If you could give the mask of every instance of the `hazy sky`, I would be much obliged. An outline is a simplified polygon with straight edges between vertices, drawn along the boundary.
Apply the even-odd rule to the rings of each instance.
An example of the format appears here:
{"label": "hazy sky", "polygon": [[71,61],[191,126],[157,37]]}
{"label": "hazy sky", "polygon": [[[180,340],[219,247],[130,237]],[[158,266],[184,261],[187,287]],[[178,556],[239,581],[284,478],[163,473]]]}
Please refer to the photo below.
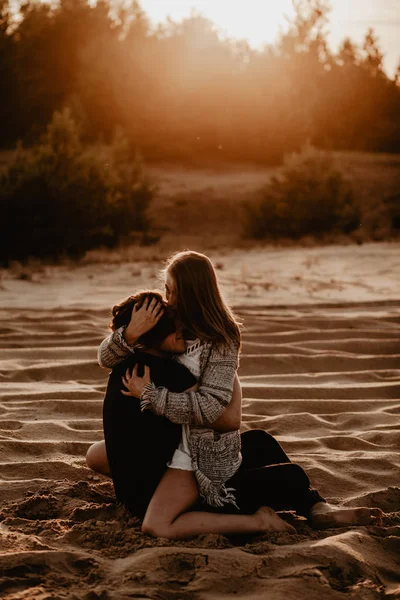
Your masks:
{"label": "hazy sky", "polygon": [[[292,0],[141,0],[140,4],[153,21],[162,21],[168,15],[177,20],[189,15],[192,8],[194,8],[215,22],[223,32],[233,37],[247,38],[252,46],[258,46],[265,42],[272,42],[280,28],[285,27],[285,15],[290,16],[292,12]],[[344,37],[348,36],[360,44],[369,26],[373,27],[379,36],[381,48],[385,54],[385,67],[392,76],[400,58],[400,0],[332,0],[332,11],[330,15],[329,36],[332,47],[336,48],[338,44]]]}

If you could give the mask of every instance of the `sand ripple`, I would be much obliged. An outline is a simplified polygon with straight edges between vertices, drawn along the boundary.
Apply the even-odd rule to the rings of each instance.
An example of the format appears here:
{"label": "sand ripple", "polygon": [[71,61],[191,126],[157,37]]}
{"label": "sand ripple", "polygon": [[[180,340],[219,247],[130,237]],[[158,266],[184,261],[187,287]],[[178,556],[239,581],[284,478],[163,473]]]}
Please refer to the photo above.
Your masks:
{"label": "sand ripple", "polygon": [[88,445],[102,437],[101,408],[107,373],[96,365],[96,348],[105,332],[106,312],[95,310],[1,310],[0,329],[0,497],[2,502],[0,532],[0,596],[12,600],[72,599],[99,600],[137,598],[273,598],[358,598],[368,600],[400,597],[400,450],[400,306],[394,302],[323,307],[238,309],[246,326],[240,372],[245,393],[243,429],[262,427],[277,437],[289,455],[306,469],[315,487],[333,502],[344,502],[351,506],[379,506],[385,513],[383,527],[315,532],[303,520],[290,516],[298,534],[269,534],[260,538],[232,539],[215,535],[202,536],[186,543],[150,539],[140,534],[140,524],[115,505],[111,483],[90,474],[83,459]]}

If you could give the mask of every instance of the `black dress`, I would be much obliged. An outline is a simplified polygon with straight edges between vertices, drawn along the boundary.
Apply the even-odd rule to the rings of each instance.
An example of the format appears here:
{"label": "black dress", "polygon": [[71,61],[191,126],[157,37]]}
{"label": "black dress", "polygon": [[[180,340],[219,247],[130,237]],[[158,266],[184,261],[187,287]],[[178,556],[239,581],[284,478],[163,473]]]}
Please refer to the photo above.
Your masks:
{"label": "black dress", "polygon": [[174,392],[182,392],[194,385],[197,381],[187,368],[173,360],[157,357],[140,351],[136,351],[113,369],[110,375],[103,406],[103,424],[107,455],[115,490],[116,497],[134,516],[143,516],[158,484],[167,468],[166,464],[170,460],[181,439],[182,433],[182,426],[171,422],[163,417],[157,416],[148,410],[141,412],[139,399],[125,396],[120,392],[124,387],[121,380],[127,369],[138,363],[138,374],[142,376],[144,365],[150,366],[151,380],[158,386],[163,386]]}

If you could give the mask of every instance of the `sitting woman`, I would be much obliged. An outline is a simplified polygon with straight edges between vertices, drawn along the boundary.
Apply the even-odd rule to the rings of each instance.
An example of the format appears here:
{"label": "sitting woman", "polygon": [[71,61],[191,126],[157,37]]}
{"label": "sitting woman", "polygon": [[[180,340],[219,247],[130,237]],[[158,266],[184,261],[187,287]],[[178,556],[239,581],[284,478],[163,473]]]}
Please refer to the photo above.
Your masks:
{"label": "sitting woman", "polygon": [[[178,469],[190,468],[190,456],[178,448],[182,435],[182,427],[149,411],[141,411],[139,403],[127,401],[122,383],[127,371],[137,365],[142,373],[145,366],[149,367],[152,379],[158,385],[162,385],[174,392],[197,390],[197,379],[190,369],[193,365],[193,348],[188,351],[186,343],[176,327],[174,309],[166,304],[158,292],[141,292],[127,299],[112,308],[112,321],[109,325],[114,333],[104,340],[99,350],[99,361],[102,366],[109,367],[115,365],[110,375],[103,406],[103,424],[105,439],[92,445],[87,452],[86,459],[88,466],[95,471],[112,477],[117,498],[133,515],[143,517],[149,502],[162,476],[173,458]],[[222,416],[213,423],[213,428],[220,433],[239,429],[241,419],[241,392],[239,380],[236,375],[232,401]],[[138,337],[134,348],[129,348],[128,355],[121,353],[121,335],[132,319],[139,323],[141,318],[152,328]]]}
{"label": "sitting woman", "polygon": [[[144,373],[151,376],[153,384],[161,387],[161,382],[170,393],[181,392],[186,388],[188,394],[197,393],[192,371],[197,377],[200,373],[199,353],[200,343],[184,341],[176,331],[170,332],[175,327],[170,317],[171,307],[164,307],[151,292],[143,302],[143,295],[129,300],[114,308],[111,328],[115,331],[100,347],[101,364],[121,361],[121,324],[130,309],[129,320],[138,322],[147,315],[155,324],[149,332],[143,333],[135,339],[135,347],[124,361],[116,364],[110,377],[105,400],[103,413],[106,450],[109,468],[114,482],[117,497],[132,513],[142,516],[147,507],[143,530],[158,536],[159,531],[149,531],[146,521],[151,503],[159,491],[159,485],[168,473],[176,475],[177,484],[168,495],[182,494],[187,503],[187,484],[189,479],[191,504],[193,508],[199,497],[199,481],[206,501],[210,506],[219,507],[228,504],[235,505],[234,495],[223,483],[237,471],[241,461],[239,425],[241,396],[235,368],[233,372],[239,391],[234,411],[239,417],[233,432],[222,432],[226,427],[227,419],[218,426],[219,417],[213,419],[213,429],[197,428],[196,435],[203,436],[194,452],[197,459],[197,465],[193,464],[192,449],[189,445],[189,436],[182,427],[155,415],[150,411],[140,411],[140,403],[123,397],[132,393],[121,390],[121,377],[128,387],[130,376],[126,370],[134,365],[134,373],[144,368]],[[177,538],[186,537],[197,534],[198,530],[208,531],[222,528],[223,532],[295,531],[292,527],[284,521],[271,509],[266,508],[255,514],[219,515],[208,512],[204,523],[203,511],[187,513],[194,522],[177,531],[165,530],[165,536]],[[234,442],[231,453],[221,452],[228,437],[228,444],[233,434]],[[99,451],[99,444],[88,451],[88,463],[94,467],[93,453]],[[167,359],[160,355],[171,352],[182,352],[175,360]],[[229,401],[234,390],[229,389]],[[179,485],[181,479],[184,486]]]}
{"label": "sitting woman", "polygon": [[[257,510],[260,506],[265,505],[279,509],[293,509],[309,518],[315,526],[331,526],[349,524],[368,524],[380,515],[369,509],[340,509],[328,506],[315,490],[310,490],[308,478],[300,466],[292,464],[277,442],[264,431],[247,431],[242,437],[244,461],[238,469],[239,455],[233,462],[219,451],[226,449],[219,442],[222,437],[210,431],[224,412],[229,410],[232,393],[232,380],[237,380],[235,362],[229,352],[216,352],[210,377],[210,353],[213,343],[208,343],[208,356],[204,356],[205,345],[193,340],[186,343],[186,349],[201,350],[192,364],[200,373],[200,390],[184,393],[175,393],[156,381],[150,370],[145,368],[143,378],[138,377],[137,366],[132,377],[126,372],[123,381],[130,392],[122,392],[142,399],[142,409],[151,408],[153,416],[160,419],[165,413],[169,420],[184,424],[186,431],[148,507],[143,525],[144,531],[156,535],[179,538],[203,532],[231,533],[294,530],[270,509]],[[133,351],[132,344],[161,318],[163,307],[153,299],[132,312],[129,324],[125,329],[117,330],[102,343],[100,350],[101,362],[109,367],[116,365]],[[205,275],[195,278],[197,287],[190,299],[196,315],[206,314],[209,319],[212,309],[203,294],[213,292],[215,305],[216,279],[208,263]],[[184,253],[184,259],[194,259],[198,270],[199,263],[207,263],[208,259],[196,253]],[[171,303],[171,287],[173,292],[180,272],[174,271],[175,282],[167,271],[167,281]],[[174,459],[185,454],[189,457],[185,467],[174,463]],[[203,332],[196,326],[194,333],[201,332],[206,339],[211,334],[203,320]],[[238,514],[226,515],[211,514],[205,510],[230,511]],[[140,452],[130,456],[135,463],[140,455],[146,462],[146,456]],[[207,503],[199,507],[199,490]],[[231,484],[236,488],[236,501],[230,489]],[[147,440],[156,438],[148,429]],[[130,473],[124,468],[123,477],[130,478]],[[215,333],[221,333],[221,327],[216,327]],[[228,372],[222,363],[229,364]],[[233,447],[231,457],[237,451]],[[256,510],[253,515],[244,514]],[[201,423],[209,428],[199,427]],[[221,366],[218,374],[218,362]]]}

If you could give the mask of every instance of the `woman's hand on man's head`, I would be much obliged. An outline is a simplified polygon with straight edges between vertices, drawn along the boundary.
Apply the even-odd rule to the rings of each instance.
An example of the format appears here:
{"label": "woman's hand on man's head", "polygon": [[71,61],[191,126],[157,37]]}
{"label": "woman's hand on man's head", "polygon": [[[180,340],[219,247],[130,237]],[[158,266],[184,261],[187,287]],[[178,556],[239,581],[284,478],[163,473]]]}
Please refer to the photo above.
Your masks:
{"label": "woman's hand on man's head", "polygon": [[138,309],[136,304],[133,309],[130,321],[123,334],[124,339],[128,345],[132,345],[144,334],[151,330],[161,318],[164,312],[164,305],[155,298],[151,299],[149,296]]}
{"label": "woman's hand on man's head", "polygon": [[122,377],[122,381],[127,390],[121,390],[121,393],[126,396],[140,398],[145,386],[151,382],[150,372],[150,368],[146,365],[144,368],[144,373],[143,377],[138,377],[138,364],[136,364],[131,373],[128,368],[124,376]]}

